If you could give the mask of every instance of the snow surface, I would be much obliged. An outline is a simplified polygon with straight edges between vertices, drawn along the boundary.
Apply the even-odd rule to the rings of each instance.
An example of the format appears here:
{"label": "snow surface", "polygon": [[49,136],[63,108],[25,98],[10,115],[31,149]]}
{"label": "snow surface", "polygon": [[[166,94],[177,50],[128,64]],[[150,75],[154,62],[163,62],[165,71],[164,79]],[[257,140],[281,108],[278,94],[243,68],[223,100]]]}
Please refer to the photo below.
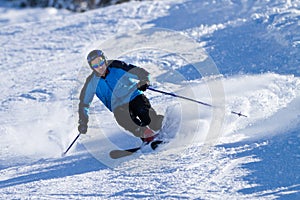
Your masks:
{"label": "snow surface", "polygon": [[[0,195],[1,199],[217,199],[300,199],[300,66],[300,37],[299,33],[300,1],[224,1],[172,0],[159,1],[131,2],[78,14],[52,9],[29,9],[23,10],[1,7],[0,26],[1,60],[0,64],[1,86],[1,104]],[[77,135],[77,117],[78,94],[86,77],[91,72],[84,59],[87,52],[96,47],[104,48],[109,58],[121,58],[128,62],[147,68],[152,73],[153,87],[186,96],[217,106],[212,108],[149,91],[146,93],[154,107],[161,113],[166,113],[168,125],[165,130],[175,138],[154,153],[146,149],[132,156],[117,160],[110,159],[107,154],[111,149],[137,147],[141,141],[118,127],[111,114],[95,99],[92,108],[88,134],[80,136],[79,140],[65,158],[60,155]],[[231,111],[242,112],[248,118],[235,116]]]}

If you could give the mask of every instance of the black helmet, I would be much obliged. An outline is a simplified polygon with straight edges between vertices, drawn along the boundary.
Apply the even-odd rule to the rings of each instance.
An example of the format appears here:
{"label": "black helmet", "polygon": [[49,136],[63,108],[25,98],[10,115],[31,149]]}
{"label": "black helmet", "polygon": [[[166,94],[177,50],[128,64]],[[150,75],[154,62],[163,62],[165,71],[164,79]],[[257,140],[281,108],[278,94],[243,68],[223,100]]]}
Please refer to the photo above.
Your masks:
{"label": "black helmet", "polygon": [[87,60],[90,66],[91,66],[91,61],[98,57],[101,57],[106,60],[106,58],[102,50],[93,50],[88,54],[87,59]]}

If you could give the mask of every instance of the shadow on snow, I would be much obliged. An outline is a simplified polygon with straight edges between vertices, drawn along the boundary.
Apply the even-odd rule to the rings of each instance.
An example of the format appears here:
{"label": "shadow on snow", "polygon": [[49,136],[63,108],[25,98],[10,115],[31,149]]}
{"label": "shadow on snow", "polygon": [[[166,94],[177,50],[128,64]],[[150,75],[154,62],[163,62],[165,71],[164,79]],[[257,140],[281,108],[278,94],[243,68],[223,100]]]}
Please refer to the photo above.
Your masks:
{"label": "shadow on snow", "polygon": [[[267,145],[259,145],[253,149],[236,154],[236,157],[240,157],[251,156],[260,159],[260,161],[248,163],[241,166],[251,172],[243,178],[244,180],[251,184],[255,184],[256,186],[238,191],[244,194],[251,194],[255,193],[261,196],[266,196],[273,195],[287,199],[300,199],[300,176],[299,172],[300,160],[299,158],[300,154],[300,149],[299,130],[291,133],[280,134],[257,142],[258,143],[267,141]],[[230,148],[253,144],[253,141],[247,141],[233,144],[220,145],[226,148]]]}
{"label": "shadow on snow", "polygon": [[[10,178],[6,180],[0,181],[0,188],[2,188],[24,184],[42,180],[48,180],[58,178],[64,178],[64,177],[96,171],[108,168],[100,163],[97,159],[93,158],[90,154],[82,154],[84,155],[67,156],[63,158],[57,159],[42,159],[34,163],[30,163],[25,166],[20,165],[18,168],[27,167],[31,166],[34,169],[24,172],[27,174],[21,174],[16,177]],[[39,168],[34,168],[36,164]]]}
{"label": "shadow on snow", "polygon": [[[276,25],[276,20],[280,19],[282,13],[271,14],[265,19],[250,17],[254,14],[265,13],[265,8],[263,5],[255,10],[252,2],[235,2],[231,4],[219,2],[215,5],[208,1],[191,0],[186,2],[173,5],[169,11],[169,15],[161,17],[149,22],[157,27],[161,27],[179,31],[186,31],[190,29],[194,32],[198,32],[198,36],[193,35],[194,39],[201,42],[206,41],[205,48],[218,66],[221,73],[229,75],[239,73],[257,73],[272,72],[284,74],[293,74],[300,77],[299,61],[300,59],[299,48],[295,45],[298,41],[300,30],[297,17],[280,25]],[[210,33],[201,33],[212,26],[216,26]],[[265,2],[266,6],[273,3]],[[245,19],[243,22],[236,19]],[[281,7],[285,5],[272,5]],[[221,27],[215,25],[224,25]]]}

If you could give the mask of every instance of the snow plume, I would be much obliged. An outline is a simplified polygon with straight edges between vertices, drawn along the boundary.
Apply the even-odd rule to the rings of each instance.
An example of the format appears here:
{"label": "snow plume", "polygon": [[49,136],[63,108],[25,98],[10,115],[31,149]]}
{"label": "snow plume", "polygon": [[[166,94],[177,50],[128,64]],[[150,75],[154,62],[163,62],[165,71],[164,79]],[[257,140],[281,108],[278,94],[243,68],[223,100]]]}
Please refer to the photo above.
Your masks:
{"label": "snow plume", "polygon": [[71,123],[73,119],[70,115],[70,111],[65,107],[57,103],[37,103],[27,100],[30,102],[17,102],[14,106],[11,118],[13,122],[4,126],[4,138],[1,143],[7,146],[6,150],[12,153],[14,153],[28,157],[38,158],[53,157],[59,156],[65,147],[64,141],[67,142],[72,126],[67,125]]}
{"label": "snow plume", "polygon": [[[175,121],[179,121],[175,119],[180,115],[182,119],[179,123],[179,130],[177,133],[177,140],[173,141],[176,147],[180,143],[190,144],[194,143],[198,144],[210,142],[221,143],[230,143],[251,140],[256,140],[289,131],[293,131],[299,123],[300,97],[300,79],[291,75],[287,76],[270,73],[258,75],[239,75],[228,78],[220,78],[224,88],[225,96],[226,100],[224,110],[225,115],[224,118],[212,118],[214,110],[210,107],[202,105],[196,105],[192,102],[184,100],[179,100],[180,109],[175,107],[171,108],[174,111],[165,113]],[[211,103],[211,94],[206,85],[217,80],[212,79],[190,82],[191,91],[184,94],[207,103]],[[222,127],[219,133],[210,132],[211,126],[218,124]],[[231,113],[231,111],[240,112],[248,116],[246,117],[240,117]],[[213,138],[211,134],[215,134]]]}
{"label": "snow plume", "polygon": [[257,75],[246,75],[229,78],[224,82],[226,93],[227,109],[235,109],[240,110],[249,115],[248,118],[238,118],[231,115],[226,117],[224,124],[224,134],[225,138],[224,141],[232,141],[234,136],[235,140],[249,139],[251,140],[286,132],[295,129],[299,123],[300,97],[300,79],[291,75],[287,76],[270,73]]}

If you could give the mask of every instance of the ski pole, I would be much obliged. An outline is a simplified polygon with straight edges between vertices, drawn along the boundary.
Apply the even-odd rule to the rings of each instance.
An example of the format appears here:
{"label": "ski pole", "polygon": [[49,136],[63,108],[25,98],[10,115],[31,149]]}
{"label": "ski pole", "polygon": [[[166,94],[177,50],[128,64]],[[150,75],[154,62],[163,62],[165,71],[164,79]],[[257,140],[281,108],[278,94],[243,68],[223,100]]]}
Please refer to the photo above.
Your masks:
{"label": "ski pole", "polygon": [[[216,107],[212,105],[204,102],[193,99],[187,97],[181,96],[176,94],[163,91],[159,90],[149,87],[146,89],[156,92],[161,93],[167,95],[168,95],[179,98],[183,99],[197,103],[210,107]],[[248,117],[240,112],[239,113],[234,111],[231,111],[232,114],[235,114],[239,116],[239,117],[241,116],[246,117]]]}
{"label": "ski pole", "polygon": [[80,132],[69,146],[66,151],[61,155],[64,156],[65,156],[70,149],[79,137],[81,134]]}

